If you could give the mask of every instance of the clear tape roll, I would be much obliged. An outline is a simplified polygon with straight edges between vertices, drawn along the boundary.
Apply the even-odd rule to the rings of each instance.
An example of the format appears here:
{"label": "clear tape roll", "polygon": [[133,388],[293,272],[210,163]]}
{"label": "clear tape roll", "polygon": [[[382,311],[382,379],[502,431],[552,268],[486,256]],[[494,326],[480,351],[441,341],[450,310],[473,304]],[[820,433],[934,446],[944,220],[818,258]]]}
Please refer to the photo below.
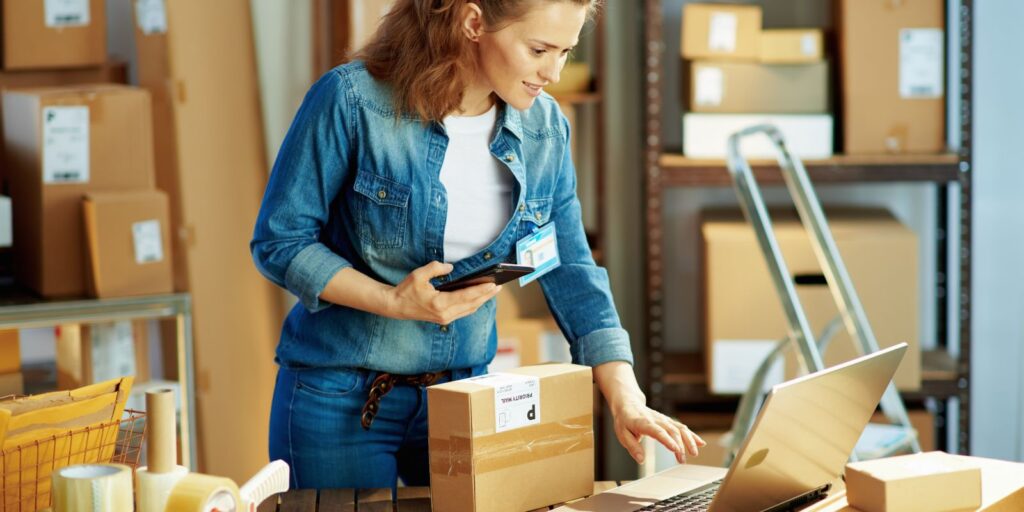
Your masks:
{"label": "clear tape roll", "polygon": [[179,481],[172,490],[166,505],[166,512],[238,512],[242,510],[238,487],[233,481],[227,478],[194,473],[190,473]]}
{"label": "clear tape roll", "polygon": [[188,468],[178,465],[173,467],[172,471],[163,473],[150,473],[148,467],[141,467],[136,472],[136,493],[137,507],[136,512],[164,512],[168,500],[173,489],[179,481],[189,474]]}
{"label": "clear tape roll", "polygon": [[61,468],[52,474],[53,512],[86,512],[129,511],[133,509],[132,472],[128,466],[117,464],[82,464]]}

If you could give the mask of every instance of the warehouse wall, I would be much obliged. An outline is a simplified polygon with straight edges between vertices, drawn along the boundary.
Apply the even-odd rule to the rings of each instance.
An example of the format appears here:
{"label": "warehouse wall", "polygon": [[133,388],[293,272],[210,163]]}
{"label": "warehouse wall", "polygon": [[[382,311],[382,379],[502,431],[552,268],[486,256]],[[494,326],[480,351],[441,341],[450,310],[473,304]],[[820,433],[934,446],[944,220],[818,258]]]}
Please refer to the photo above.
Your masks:
{"label": "warehouse wall", "polygon": [[975,90],[974,217],[972,224],[974,240],[972,334],[973,342],[972,383],[972,452],[977,455],[1024,460],[1024,314],[1024,270],[1021,265],[1024,260],[1024,170],[1020,148],[1024,126],[1024,68],[1020,64],[1024,41],[1020,26],[1024,16],[1024,3],[1010,0],[975,0]]}

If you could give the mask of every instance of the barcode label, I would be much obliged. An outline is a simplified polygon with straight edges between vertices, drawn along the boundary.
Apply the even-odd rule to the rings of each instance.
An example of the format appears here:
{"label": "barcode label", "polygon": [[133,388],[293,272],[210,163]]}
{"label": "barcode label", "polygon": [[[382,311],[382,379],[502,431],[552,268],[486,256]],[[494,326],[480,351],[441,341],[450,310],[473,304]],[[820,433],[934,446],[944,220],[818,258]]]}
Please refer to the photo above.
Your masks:
{"label": "barcode label", "polygon": [[88,183],[90,176],[89,119],[89,108],[85,106],[62,106],[58,107],[44,107],[43,112],[43,184],[66,183]]}
{"label": "barcode label", "polygon": [[136,0],[135,4],[136,18],[137,25],[140,31],[147,35],[154,34],[162,34],[167,32],[167,20],[164,0]]}
{"label": "barcode label", "polygon": [[135,260],[137,264],[157,263],[163,260],[163,253],[160,223],[158,220],[147,220],[133,223],[132,230],[135,253]]}
{"label": "barcode label", "polygon": [[899,93],[902,99],[921,99],[940,98],[944,95],[943,56],[943,31],[939,29],[902,29],[899,36],[900,41]]}
{"label": "barcode label", "polygon": [[85,26],[90,23],[90,0],[45,0],[44,5],[44,14],[46,27],[55,28]]}

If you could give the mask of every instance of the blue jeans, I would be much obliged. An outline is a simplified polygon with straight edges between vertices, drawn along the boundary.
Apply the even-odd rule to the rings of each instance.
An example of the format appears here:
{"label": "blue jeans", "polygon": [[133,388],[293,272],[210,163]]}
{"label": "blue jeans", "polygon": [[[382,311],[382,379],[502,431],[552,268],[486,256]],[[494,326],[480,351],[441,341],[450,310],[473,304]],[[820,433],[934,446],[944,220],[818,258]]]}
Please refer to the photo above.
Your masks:
{"label": "blue jeans", "polygon": [[[427,396],[425,387],[398,385],[381,400],[379,410],[369,430],[362,429],[360,419],[369,389],[378,372],[359,369],[328,369],[316,368],[295,370],[279,367],[270,416],[269,452],[271,460],[282,459],[291,466],[291,488],[395,488],[399,476],[407,486],[429,486],[427,410]],[[452,370],[452,376],[456,380],[484,373],[485,366],[474,370]]]}

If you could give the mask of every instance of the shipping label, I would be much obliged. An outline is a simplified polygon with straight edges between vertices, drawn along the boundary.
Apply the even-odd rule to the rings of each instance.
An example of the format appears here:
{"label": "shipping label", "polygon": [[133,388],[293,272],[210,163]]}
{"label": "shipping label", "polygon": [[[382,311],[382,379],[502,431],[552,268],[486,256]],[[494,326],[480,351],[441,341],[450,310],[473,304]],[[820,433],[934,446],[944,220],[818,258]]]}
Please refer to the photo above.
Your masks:
{"label": "shipping label", "polygon": [[154,34],[162,34],[167,32],[167,20],[164,0],[136,0],[135,5],[136,21],[139,29],[142,33],[147,35]]}
{"label": "shipping label", "polygon": [[944,32],[940,29],[902,29],[900,33],[899,88],[900,97],[906,99],[930,99],[941,98],[944,94],[943,56]]}
{"label": "shipping label", "polygon": [[160,224],[159,220],[147,220],[138,222],[132,223],[132,230],[135,260],[136,264],[156,263],[164,260]]}
{"label": "shipping label", "polygon": [[507,373],[493,373],[468,379],[469,381],[494,388],[495,406],[495,423],[496,433],[514,429],[539,424],[541,420],[540,395],[540,377]]}
{"label": "shipping label", "polygon": [[736,51],[737,37],[737,30],[738,20],[735,14],[727,12],[713,12],[710,17],[708,47],[710,51],[715,52],[732,53]]}
{"label": "shipping label", "polygon": [[44,9],[45,25],[50,28],[78,27],[90,25],[90,0],[44,0]]}
{"label": "shipping label", "polygon": [[66,183],[88,183],[90,177],[89,110],[88,106],[55,106],[43,108],[43,184]]}
{"label": "shipping label", "polygon": [[724,75],[722,69],[718,67],[708,66],[703,66],[697,69],[695,91],[695,103],[699,106],[720,106],[722,102],[724,89]]}

